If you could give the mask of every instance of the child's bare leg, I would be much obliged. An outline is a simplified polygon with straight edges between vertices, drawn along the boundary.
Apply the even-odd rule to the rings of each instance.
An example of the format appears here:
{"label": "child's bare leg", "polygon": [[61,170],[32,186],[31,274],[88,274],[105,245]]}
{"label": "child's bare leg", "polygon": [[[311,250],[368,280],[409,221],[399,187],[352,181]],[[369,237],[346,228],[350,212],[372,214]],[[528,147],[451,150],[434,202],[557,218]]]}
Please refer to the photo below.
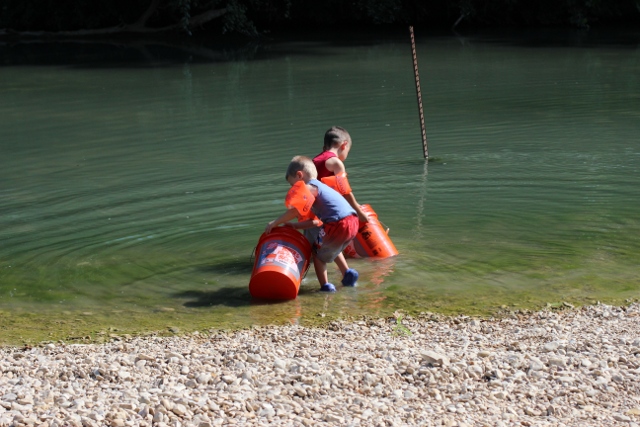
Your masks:
{"label": "child's bare leg", "polygon": [[318,257],[314,257],[313,260],[314,264],[314,268],[318,279],[321,286],[327,283],[328,281],[327,267],[326,263],[319,259]]}
{"label": "child's bare leg", "polygon": [[314,265],[317,277],[321,286],[320,285],[320,290],[324,292],[336,292],[335,286],[328,282],[327,266],[325,262],[321,260],[317,257],[314,257]]}
{"label": "child's bare leg", "polygon": [[343,277],[344,275],[348,269],[349,268],[346,260],[342,252],[335,258],[335,262],[340,270]]}
{"label": "child's bare leg", "polygon": [[346,260],[343,254],[341,252],[338,257],[336,257],[335,261],[339,268],[343,276],[342,283],[345,286],[355,286],[359,276],[359,273],[355,269],[349,268]]}

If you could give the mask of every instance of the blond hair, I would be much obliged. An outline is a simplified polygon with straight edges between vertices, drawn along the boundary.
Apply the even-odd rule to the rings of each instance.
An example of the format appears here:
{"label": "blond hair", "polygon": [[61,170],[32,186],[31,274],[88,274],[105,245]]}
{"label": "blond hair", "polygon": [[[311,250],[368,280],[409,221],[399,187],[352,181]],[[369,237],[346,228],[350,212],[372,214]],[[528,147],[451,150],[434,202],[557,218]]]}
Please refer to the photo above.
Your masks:
{"label": "blond hair", "polygon": [[287,169],[285,178],[294,177],[298,171],[301,171],[311,179],[317,179],[317,171],[315,166],[312,160],[308,157],[299,155],[292,158],[292,159]]}

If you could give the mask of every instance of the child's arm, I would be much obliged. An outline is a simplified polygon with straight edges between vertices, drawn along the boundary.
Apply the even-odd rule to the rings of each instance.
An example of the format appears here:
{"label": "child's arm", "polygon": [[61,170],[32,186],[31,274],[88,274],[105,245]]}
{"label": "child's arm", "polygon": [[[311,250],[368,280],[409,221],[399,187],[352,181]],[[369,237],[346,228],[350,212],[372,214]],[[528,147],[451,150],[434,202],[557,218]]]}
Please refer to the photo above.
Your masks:
{"label": "child's arm", "polygon": [[[337,157],[334,157],[327,160],[325,164],[328,170],[334,173],[335,177],[341,174],[346,174],[346,169],[343,162]],[[367,223],[369,220],[367,216],[356,201],[355,197],[352,192],[343,195],[347,201],[356,212],[360,221],[360,222]]]}
{"label": "child's arm", "polygon": [[327,159],[325,163],[325,167],[330,171],[334,173],[334,175],[338,175],[341,173],[346,173],[346,169],[343,162],[337,157],[333,157],[328,159]]}
{"label": "child's arm", "polygon": [[354,195],[353,196],[353,192],[351,192],[351,193],[343,195],[343,196],[356,212],[360,221],[361,222],[368,223],[369,219],[360,206],[357,202]]}
{"label": "child's arm", "polygon": [[295,229],[306,229],[316,227],[318,227],[322,225],[322,221],[316,218],[317,219],[310,220],[300,221],[293,223],[294,222],[286,224],[287,225]]}
{"label": "child's arm", "polygon": [[268,223],[265,229],[265,233],[270,233],[274,227],[278,226],[278,225],[286,223],[298,217],[298,212],[296,208],[290,208],[278,218]]}

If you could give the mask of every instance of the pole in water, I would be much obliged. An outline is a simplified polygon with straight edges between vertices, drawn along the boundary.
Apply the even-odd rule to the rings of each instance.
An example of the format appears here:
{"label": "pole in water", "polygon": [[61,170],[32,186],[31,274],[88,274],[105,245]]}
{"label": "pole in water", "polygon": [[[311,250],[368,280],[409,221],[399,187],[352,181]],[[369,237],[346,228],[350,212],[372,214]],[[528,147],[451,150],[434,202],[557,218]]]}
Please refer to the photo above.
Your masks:
{"label": "pole in water", "polygon": [[428,151],[426,131],[425,125],[421,91],[419,74],[415,41],[413,26],[409,27],[411,37],[412,51],[416,88],[420,122],[422,135],[423,150],[424,158],[428,160]]}

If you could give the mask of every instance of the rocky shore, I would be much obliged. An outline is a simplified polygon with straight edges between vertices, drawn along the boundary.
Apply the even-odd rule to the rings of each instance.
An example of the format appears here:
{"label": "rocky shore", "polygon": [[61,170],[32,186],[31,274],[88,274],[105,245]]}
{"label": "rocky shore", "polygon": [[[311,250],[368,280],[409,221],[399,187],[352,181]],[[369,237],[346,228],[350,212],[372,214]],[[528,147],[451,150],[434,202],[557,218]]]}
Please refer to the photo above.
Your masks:
{"label": "rocky shore", "polygon": [[331,323],[325,330],[297,326],[263,327],[228,333],[213,331],[178,337],[140,337],[96,345],[46,344],[31,348],[2,348],[0,366],[0,426],[176,426],[369,426],[638,426],[640,422],[640,304],[623,307],[602,305],[522,314],[513,313],[487,320],[426,314],[411,318],[397,313],[394,318]]}

